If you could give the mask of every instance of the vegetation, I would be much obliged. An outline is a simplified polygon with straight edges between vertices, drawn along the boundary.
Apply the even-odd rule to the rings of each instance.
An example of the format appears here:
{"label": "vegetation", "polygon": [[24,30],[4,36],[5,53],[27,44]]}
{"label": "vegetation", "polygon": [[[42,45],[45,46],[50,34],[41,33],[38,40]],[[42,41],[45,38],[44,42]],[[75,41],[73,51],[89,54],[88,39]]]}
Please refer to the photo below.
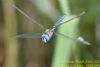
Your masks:
{"label": "vegetation", "polygon": [[[100,7],[99,9],[100,4],[99,0],[1,0],[0,3],[0,48],[0,67],[73,67],[92,67],[92,65],[94,65],[93,67],[99,67],[100,65],[100,51],[99,53],[100,41],[99,43],[100,38],[99,33],[100,35],[100,28],[99,17]],[[65,38],[65,37],[59,35],[59,36],[54,35],[48,43],[44,43],[40,40],[42,39],[35,38],[37,39],[22,39],[16,38],[16,35],[24,33],[42,33],[44,30],[36,24],[31,21],[28,19],[15,9],[14,10],[13,5],[15,5],[23,11],[32,18],[36,20],[39,24],[41,24],[48,29],[52,27],[53,25],[57,20],[59,18],[63,15],[66,14],[66,17],[62,22],[67,20],[71,18],[84,11],[85,11],[85,15],[83,15],[72,20],[59,26],[55,31],[71,37],[76,38],[79,36],[82,36],[83,38],[91,43],[91,45],[85,45],[81,43],[75,41],[69,38]],[[99,64],[94,64],[97,63]]]}

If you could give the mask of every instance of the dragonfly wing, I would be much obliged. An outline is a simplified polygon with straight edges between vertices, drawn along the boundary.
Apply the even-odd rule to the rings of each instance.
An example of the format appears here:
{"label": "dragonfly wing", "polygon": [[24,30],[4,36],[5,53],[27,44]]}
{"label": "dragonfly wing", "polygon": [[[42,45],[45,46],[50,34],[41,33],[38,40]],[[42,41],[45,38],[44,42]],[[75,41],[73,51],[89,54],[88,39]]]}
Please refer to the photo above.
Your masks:
{"label": "dragonfly wing", "polygon": [[29,33],[25,34],[22,34],[16,35],[16,38],[29,38],[34,39],[41,38],[42,33]]}
{"label": "dragonfly wing", "polygon": [[82,43],[82,44],[91,45],[88,41],[84,40],[84,38],[80,36],[78,38],[74,38],[63,34],[61,33],[55,32],[54,31],[55,35],[65,37],[63,38],[68,38],[75,41]]}
{"label": "dragonfly wing", "polygon": [[54,32],[55,35],[60,36],[66,38],[73,40],[75,40],[75,39],[69,36],[62,34],[63,33]]}
{"label": "dragonfly wing", "polygon": [[[51,30],[54,31],[56,27],[63,24],[68,22],[85,14],[84,10],[83,12],[81,12],[80,14],[74,16],[74,15],[71,16],[71,15],[68,17],[69,19],[68,19],[64,21],[64,19],[66,18],[66,15],[63,15],[61,18],[58,19],[58,21],[54,25]],[[70,18],[69,17],[70,17]]]}
{"label": "dragonfly wing", "polygon": [[71,15],[67,18],[70,18],[68,20],[62,21],[63,22],[58,25],[61,25],[70,21],[81,16],[85,14],[84,10],[83,12],[79,13],[80,14],[73,16],[75,15]]}
{"label": "dragonfly wing", "polygon": [[12,6],[24,16],[31,21],[36,24],[43,29],[45,29],[45,27],[41,24],[40,24],[35,20],[28,15],[20,9],[14,5]]}

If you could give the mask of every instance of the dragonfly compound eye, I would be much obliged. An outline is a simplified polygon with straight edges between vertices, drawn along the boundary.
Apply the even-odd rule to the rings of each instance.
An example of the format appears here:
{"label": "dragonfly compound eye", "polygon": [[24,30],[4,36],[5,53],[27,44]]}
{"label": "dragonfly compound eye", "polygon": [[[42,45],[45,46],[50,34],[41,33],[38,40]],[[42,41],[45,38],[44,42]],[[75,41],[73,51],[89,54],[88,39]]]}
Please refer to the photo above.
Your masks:
{"label": "dragonfly compound eye", "polygon": [[48,40],[49,42],[49,38],[50,39],[48,35],[44,34],[42,36],[42,41],[46,43]]}

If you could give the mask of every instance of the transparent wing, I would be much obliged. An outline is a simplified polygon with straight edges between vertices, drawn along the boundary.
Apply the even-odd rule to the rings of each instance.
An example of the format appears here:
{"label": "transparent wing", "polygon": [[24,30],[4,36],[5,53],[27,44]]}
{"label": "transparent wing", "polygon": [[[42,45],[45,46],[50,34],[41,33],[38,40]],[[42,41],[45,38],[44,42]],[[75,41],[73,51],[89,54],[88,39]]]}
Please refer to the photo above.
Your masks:
{"label": "transparent wing", "polygon": [[16,38],[27,38],[36,39],[41,38],[42,33],[29,33],[25,34],[22,34],[16,35]]}
{"label": "transparent wing", "polygon": [[79,14],[75,16],[74,16],[68,20],[64,21],[65,22],[58,24],[61,25],[70,21],[81,16],[85,14],[84,10],[83,12],[82,12]]}
{"label": "transparent wing", "polygon": [[84,40],[85,39],[80,36],[77,38],[73,38],[69,36],[56,32],[55,33],[54,31],[55,35],[65,37],[63,38],[68,38],[75,41],[82,43],[82,44],[91,45],[88,41]]}
{"label": "transparent wing", "polygon": [[45,29],[43,25],[40,24],[29,16],[17,7],[14,5],[12,6],[23,15],[28,19],[34,23],[38,25],[43,29]]}
{"label": "transparent wing", "polygon": [[51,29],[51,31],[54,31],[57,26],[61,25],[70,21],[81,16],[85,14],[85,12],[81,12],[81,13],[75,16],[74,16],[68,20],[67,20],[63,22],[62,23],[63,19],[67,16],[65,15],[64,15],[60,18],[58,20]]}

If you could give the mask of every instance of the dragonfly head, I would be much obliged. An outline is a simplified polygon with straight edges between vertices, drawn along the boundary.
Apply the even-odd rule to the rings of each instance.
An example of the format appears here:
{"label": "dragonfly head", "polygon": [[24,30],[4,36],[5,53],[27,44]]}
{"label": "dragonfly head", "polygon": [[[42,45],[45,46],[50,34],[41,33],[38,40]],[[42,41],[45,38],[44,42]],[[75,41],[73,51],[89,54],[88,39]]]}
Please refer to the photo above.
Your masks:
{"label": "dragonfly head", "polygon": [[50,29],[46,29],[42,36],[41,35],[42,40],[44,43],[48,42],[51,38],[53,34],[53,33]]}
{"label": "dragonfly head", "polygon": [[47,34],[43,34],[42,37],[41,37],[43,42],[46,43],[50,40],[49,36]]}

